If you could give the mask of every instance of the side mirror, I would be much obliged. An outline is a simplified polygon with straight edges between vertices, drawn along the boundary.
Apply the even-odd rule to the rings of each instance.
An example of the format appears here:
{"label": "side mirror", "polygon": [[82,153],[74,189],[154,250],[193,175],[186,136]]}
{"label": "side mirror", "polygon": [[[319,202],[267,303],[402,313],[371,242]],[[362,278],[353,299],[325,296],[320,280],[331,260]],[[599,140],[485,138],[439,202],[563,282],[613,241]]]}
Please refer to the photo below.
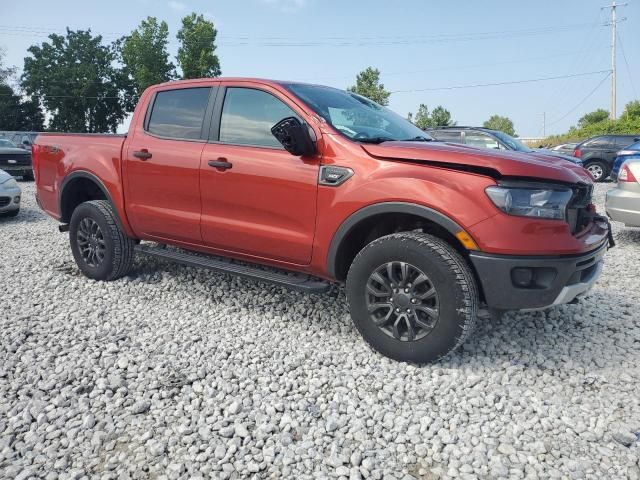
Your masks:
{"label": "side mirror", "polygon": [[296,117],[287,117],[282,120],[272,127],[271,131],[274,136],[290,154],[297,156],[311,156],[315,154],[316,150],[315,145],[306,126],[301,123]]}

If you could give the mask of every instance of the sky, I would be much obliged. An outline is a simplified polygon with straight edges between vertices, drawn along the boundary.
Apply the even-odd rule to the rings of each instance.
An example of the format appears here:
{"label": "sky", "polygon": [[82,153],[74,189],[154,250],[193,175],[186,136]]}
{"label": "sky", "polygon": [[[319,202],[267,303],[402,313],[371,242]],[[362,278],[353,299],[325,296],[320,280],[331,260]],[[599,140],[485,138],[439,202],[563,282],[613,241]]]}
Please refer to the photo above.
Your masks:
{"label": "sky", "polygon": [[[494,113],[512,118],[519,137],[538,137],[544,134],[563,133],[585,113],[610,106],[611,27],[603,24],[611,20],[606,0],[544,0],[530,1],[496,0],[471,1],[389,0],[119,0],[99,1],[77,0],[31,0],[27,3],[0,0],[0,48],[5,49],[5,62],[21,70],[29,46],[46,41],[48,33],[63,33],[65,28],[91,30],[109,42],[132,31],[146,16],[154,16],[170,24],[170,52],[174,55],[178,47],[175,37],[182,17],[192,12],[201,13],[214,22],[218,31],[217,43],[223,76],[244,76],[303,81],[345,88],[354,84],[357,73],[370,66],[380,69],[384,87],[391,92],[389,107],[401,115],[416,111],[421,102],[430,108],[443,105],[460,125],[480,125]],[[640,0],[626,0],[628,5],[618,9],[619,26],[618,73],[618,115],[627,102],[640,97]]]}

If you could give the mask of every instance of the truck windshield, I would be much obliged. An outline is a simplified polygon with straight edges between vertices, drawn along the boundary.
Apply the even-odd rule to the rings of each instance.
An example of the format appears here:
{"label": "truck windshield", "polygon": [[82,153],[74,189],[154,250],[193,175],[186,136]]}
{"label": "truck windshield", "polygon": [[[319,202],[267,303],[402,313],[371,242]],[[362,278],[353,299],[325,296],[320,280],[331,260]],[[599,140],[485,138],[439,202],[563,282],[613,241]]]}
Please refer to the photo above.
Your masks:
{"label": "truck windshield", "polygon": [[533,150],[528,147],[518,140],[503,132],[499,131],[495,131],[494,134],[499,140],[506,144],[509,149],[522,152],[532,152]]}
{"label": "truck windshield", "polygon": [[341,133],[352,140],[367,143],[380,143],[386,141],[432,141],[431,137],[413,124],[386,108],[366,98],[354,93],[328,87],[304,84],[287,84],[286,87]]}

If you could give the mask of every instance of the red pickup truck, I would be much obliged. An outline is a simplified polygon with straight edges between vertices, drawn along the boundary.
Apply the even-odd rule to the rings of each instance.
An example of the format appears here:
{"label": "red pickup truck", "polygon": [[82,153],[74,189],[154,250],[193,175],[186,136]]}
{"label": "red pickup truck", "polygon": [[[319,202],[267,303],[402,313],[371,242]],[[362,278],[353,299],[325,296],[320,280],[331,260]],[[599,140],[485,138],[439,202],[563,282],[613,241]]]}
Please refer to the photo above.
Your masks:
{"label": "red pickup truck", "polygon": [[83,274],[95,280],[113,280],[128,274],[136,253],[280,284],[297,290],[321,293],[333,282],[345,282],[351,316],[363,338],[382,354],[402,361],[425,362],[440,358],[460,345],[470,333],[479,308],[500,310],[539,309],[573,301],[593,285],[600,273],[610,238],[608,221],[597,214],[591,200],[593,184],[587,171],[564,160],[436,142],[421,130],[394,113],[354,93],[317,85],[254,79],[221,78],[173,82],[151,87],[140,98],[127,135],[39,134],[32,149],[39,206],[61,223],[60,231],[68,231],[74,258]]}

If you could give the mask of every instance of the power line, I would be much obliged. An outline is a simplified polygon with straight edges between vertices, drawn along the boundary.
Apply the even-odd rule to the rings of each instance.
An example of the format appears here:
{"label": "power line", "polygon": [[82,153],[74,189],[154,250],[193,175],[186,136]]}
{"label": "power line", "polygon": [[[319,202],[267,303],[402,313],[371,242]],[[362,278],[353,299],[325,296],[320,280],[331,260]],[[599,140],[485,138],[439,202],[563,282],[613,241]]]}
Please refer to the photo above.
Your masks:
{"label": "power line", "polygon": [[442,87],[438,87],[418,89],[400,90],[392,91],[389,93],[407,93],[427,91],[452,90],[459,89],[474,88],[494,86],[498,86],[516,84],[530,83],[560,79],[578,77],[603,73],[610,73],[610,70],[599,70],[601,71],[586,72],[567,75],[521,80],[501,82],[480,84],[464,85]]}
{"label": "power line", "polygon": [[609,77],[613,73],[610,71],[608,71],[606,76],[600,80],[600,81],[593,90],[592,90],[576,105],[560,118],[552,122],[547,124],[547,126],[551,126],[556,124],[563,120],[571,114],[585,102],[589,98],[590,98]]}
{"label": "power line", "polygon": [[628,74],[632,89],[635,98],[638,98],[638,96],[630,69],[625,52],[621,38],[619,34],[618,35],[618,40],[620,45],[620,49],[625,63],[627,74]]}
{"label": "power line", "polygon": [[[531,36],[582,29],[593,24],[578,24],[530,28],[526,29],[448,34],[389,36],[366,36],[362,37],[347,36],[341,37],[331,36],[309,41],[292,40],[292,37],[258,37],[221,35],[217,37],[217,46],[233,47],[248,46],[281,47],[307,47],[334,46],[338,47],[361,46],[413,45],[460,41],[473,41],[499,39],[523,36]],[[5,35],[28,36],[46,36],[57,33],[65,34],[66,30],[55,30],[35,29],[31,27],[0,25],[0,34]],[[130,35],[131,32],[125,33],[119,33],[111,32],[107,33],[91,32],[96,35],[118,37]],[[188,42],[192,45],[205,44],[211,45],[211,42]],[[168,44],[172,46],[178,45],[174,40]]]}

